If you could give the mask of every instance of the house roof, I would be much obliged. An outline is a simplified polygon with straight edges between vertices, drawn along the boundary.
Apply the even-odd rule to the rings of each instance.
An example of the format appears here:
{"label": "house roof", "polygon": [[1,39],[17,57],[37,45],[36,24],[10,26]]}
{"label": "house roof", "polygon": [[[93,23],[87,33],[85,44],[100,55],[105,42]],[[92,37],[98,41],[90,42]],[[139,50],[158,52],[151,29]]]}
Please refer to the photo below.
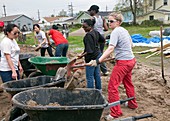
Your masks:
{"label": "house roof", "polygon": [[48,22],[52,22],[59,19],[61,17],[42,17]]}
{"label": "house roof", "polygon": [[168,10],[160,9],[158,10],[159,12],[170,13],[170,11]]}
{"label": "house roof", "polygon": [[17,14],[19,15],[13,15],[0,18],[0,20],[5,22],[6,21],[13,21],[22,16],[24,16],[32,20],[32,19],[22,14]]}
{"label": "house roof", "polygon": [[107,16],[113,12],[114,11],[100,11],[98,14],[102,16]]}
{"label": "house roof", "polygon": [[170,11],[162,9],[158,9],[160,10],[154,10],[142,15],[136,16],[139,17],[140,17],[148,15],[154,12],[160,13],[163,14],[170,14]]}
{"label": "house roof", "polygon": [[90,18],[89,12],[85,11],[81,11],[80,14],[77,15],[76,18],[77,19],[83,15],[83,14],[87,14]]}
{"label": "house roof", "polygon": [[[98,15],[102,16],[105,17],[103,16],[108,16],[109,14],[113,12],[114,11],[102,11],[98,12]],[[81,15],[86,14],[89,16],[90,16],[89,12],[87,11],[83,11],[75,18],[78,19]]]}

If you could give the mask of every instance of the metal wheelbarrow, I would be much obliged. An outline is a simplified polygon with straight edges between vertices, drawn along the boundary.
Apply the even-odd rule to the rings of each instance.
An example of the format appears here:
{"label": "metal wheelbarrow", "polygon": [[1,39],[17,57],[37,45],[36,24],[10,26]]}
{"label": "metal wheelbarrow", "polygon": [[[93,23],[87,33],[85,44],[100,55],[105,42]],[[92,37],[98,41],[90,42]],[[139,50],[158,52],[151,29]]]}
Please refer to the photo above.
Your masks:
{"label": "metal wheelbarrow", "polygon": [[[78,88],[72,91],[69,91],[63,88],[57,88],[51,87],[53,88],[43,88],[33,89],[18,93],[12,99],[12,103],[17,107],[22,109],[27,113],[23,115],[29,116],[31,121],[83,121],[99,121],[101,116],[104,109],[105,108],[109,108],[123,103],[129,100],[134,99],[133,97],[125,100],[115,101],[117,102],[109,103],[107,102],[104,97],[99,91],[99,90],[94,89],[82,88]],[[35,105],[28,104],[29,101],[33,101],[37,104]],[[57,103],[57,105],[50,105],[52,104],[50,103],[55,104]]]}

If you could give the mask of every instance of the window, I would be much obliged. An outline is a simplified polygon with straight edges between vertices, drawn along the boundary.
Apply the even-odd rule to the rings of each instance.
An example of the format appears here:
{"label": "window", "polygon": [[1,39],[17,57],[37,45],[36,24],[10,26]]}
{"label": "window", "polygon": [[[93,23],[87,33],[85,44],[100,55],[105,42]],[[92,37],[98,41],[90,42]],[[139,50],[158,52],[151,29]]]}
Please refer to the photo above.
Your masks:
{"label": "window", "polygon": [[149,16],[149,20],[154,20],[154,16],[152,15],[153,16]]}
{"label": "window", "polygon": [[83,23],[85,19],[81,19],[81,23]]}
{"label": "window", "polygon": [[164,5],[168,5],[168,4],[167,0],[164,0]]}

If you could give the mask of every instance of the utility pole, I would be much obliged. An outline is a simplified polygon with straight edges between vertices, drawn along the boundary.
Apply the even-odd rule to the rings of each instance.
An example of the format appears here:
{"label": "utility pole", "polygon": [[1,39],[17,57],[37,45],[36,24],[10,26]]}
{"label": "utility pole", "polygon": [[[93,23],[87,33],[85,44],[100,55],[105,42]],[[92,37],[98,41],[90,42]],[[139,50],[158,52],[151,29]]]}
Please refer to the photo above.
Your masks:
{"label": "utility pole", "polygon": [[40,13],[38,8],[38,20],[40,20]]}
{"label": "utility pole", "polygon": [[107,5],[106,4],[106,13],[108,9]]}
{"label": "utility pole", "polygon": [[73,17],[73,8],[72,1],[70,5],[68,5],[68,7],[69,11],[72,17]]}
{"label": "utility pole", "polygon": [[7,6],[3,5],[4,11],[4,15],[6,18],[6,11],[5,7]]}

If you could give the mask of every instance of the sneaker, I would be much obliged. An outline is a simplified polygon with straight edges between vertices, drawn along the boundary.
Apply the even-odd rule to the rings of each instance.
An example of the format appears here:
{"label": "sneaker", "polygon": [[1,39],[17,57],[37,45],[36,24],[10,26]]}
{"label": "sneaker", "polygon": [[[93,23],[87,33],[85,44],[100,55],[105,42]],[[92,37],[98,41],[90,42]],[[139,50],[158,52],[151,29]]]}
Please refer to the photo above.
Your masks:
{"label": "sneaker", "polygon": [[103,76],[105,76],[109,75],[109,72],[105,72],[107,73],[103,73]]}
{"label": "sneaker", "polygon": [[125,101],[124,106],[129,108],[132,109],[136,109],[138,107],[129,107],[128,102],[126,102]]}
{"label": "sneaker", "polygon": [[110,121],[114,120],[114,117],[109,114],[110,115],[107,115],[104,117],[105,121]]}
{"label": "sneaker", "polygon": [[128,102],[125,102],[124,105],[126,107],[128,107]]}

